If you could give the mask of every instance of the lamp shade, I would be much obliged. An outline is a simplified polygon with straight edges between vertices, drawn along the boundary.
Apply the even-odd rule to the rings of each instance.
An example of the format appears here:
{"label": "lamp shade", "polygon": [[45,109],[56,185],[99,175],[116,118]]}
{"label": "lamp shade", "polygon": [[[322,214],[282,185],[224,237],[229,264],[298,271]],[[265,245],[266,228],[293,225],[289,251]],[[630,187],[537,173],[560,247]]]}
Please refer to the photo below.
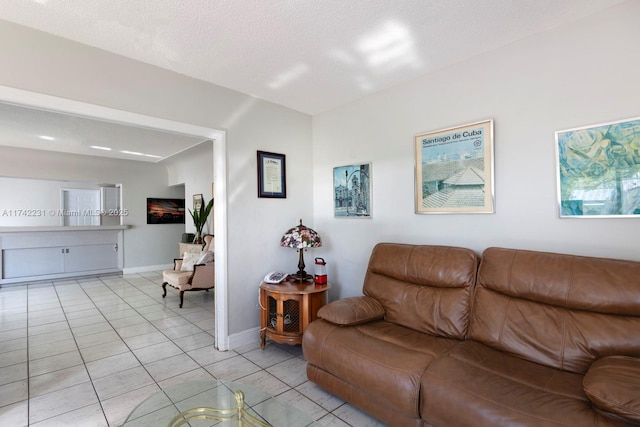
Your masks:
{"label": "lamp shade", "polygon": [[288,247],[296,249],[315,248],[322,246],[321,238],[316,231],[303,225],[300,219],[300,224],[286,231],[286,232],[281,239],[280,246],[284,247]]}

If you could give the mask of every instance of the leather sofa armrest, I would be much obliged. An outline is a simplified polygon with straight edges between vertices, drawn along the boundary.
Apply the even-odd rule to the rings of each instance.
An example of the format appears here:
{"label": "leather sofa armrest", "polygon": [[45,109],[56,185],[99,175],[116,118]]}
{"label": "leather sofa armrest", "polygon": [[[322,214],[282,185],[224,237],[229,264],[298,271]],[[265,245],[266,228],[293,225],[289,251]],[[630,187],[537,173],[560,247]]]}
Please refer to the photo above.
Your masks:
{"label": "leather sofa armrest", "polygon": [[357,296],[334,301],[320,308],[318,312],[318,317],[335,324],[345,326],[349,326],[361,324],[376,320],[382,319],[385,315],[385,311],[382,305],[376,299],[366,296]]}
{"label": "leather sofa armrest", "polygon": [[640,423],[640,385],[640,358],[625,356],[608,356],[595,361],[583,378],[583,386],[585,393],[592,403],[604,413],[630,421]]}
{"label": "leather sofa armrest", "polygon": [[191,283],[192,288],[210,288],[214,287],[215,283],[215,274],[214,261],[201,264],[195,264],[192,278]]}

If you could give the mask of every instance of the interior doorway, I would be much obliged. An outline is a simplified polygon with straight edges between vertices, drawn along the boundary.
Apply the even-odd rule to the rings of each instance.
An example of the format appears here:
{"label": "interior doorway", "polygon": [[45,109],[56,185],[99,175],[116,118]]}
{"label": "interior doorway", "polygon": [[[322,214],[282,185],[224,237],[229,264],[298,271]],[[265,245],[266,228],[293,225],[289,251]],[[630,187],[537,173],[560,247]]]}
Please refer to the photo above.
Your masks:
{"label": "interior doorway", "polygon": [[214,197],[216,201],[213,208],[214,214],[214,227],[216,231],[215,248],[216,257],[215,270],[216,283],[215,290],[215,347],[220,350],[228,350],[229,344],[228,322],[227,245],[227,215],[226,211],[227,201],[227,172],[226,133],[220,130],[193,125],[96,105],[42,94],[4,86],[0,86],[0,101],[15,105],[41,109],[111,122],[121,124],[192,136],[203,137],[213,142],[214,188]]}

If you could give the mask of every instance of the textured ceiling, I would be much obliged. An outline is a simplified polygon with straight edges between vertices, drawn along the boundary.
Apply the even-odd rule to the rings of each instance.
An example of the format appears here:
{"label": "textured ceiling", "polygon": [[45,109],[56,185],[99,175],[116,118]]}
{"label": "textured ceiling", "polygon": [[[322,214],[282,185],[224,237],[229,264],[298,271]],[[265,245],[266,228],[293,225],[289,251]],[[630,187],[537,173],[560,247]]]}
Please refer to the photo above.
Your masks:
{"label": "textured ceiling", "polygon": [[624,0],[111,0],[2,0],[0,18],[34,28],[262,98],[310,114],[315,114],[433,70],[597,12]]}
{"label": "textured ceiling", "polygon": [[[317,114],[418,76],[598,12],[626,0],[167,0],[1,0],[0,19],[20,24],[261,98],[309,114]],[[155,136],[150,134],[148,139],[132,128],[132,135],[141,141],[133,154],[88,148],[87,145],[110,146],[96,132],[100,129],[108,136],[103,123],[93,123],[99,127],[76,138],[75,147],[72,142],[43,145],[41,140],[20,143],[17,134],[2,135],[12,124],[5,121],[0,128],[0,144],[30,146],[35,144],[44,149],[156,161],[157,157],[141,156],[140,153],[166,157],[173,153],[163,149]],[[165,148],[175,147],[177,153],[193,142],[189,140],[174,144],[168,141]],[[64,133],[66,129],[52,129],[39,132],[43,134]],[[50,119],[46,123],[63,123],[69,120]],[[113,130],[112,136],[125,130]]]}

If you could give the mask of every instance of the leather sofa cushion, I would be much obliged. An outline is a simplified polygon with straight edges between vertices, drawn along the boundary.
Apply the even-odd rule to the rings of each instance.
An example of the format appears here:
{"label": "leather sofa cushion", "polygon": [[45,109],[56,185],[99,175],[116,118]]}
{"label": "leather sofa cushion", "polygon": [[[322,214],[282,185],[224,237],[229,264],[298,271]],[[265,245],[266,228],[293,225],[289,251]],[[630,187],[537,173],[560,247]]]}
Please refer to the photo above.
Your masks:
{"label": "leather sofa cushion", "polygon": [[603,412],[613,414],[640,424],[640,358],[617,356],[610,356],[598,360],[592,365],[583,380],[584,390],[589,399]]}
{"label": "leather sofa cushion", "polygon": [[506,354],[474,341],[465,341],[451,350],[447,355],[438,358],[429,365],[422,379],[421,399],[422,405],[422,416],[430,425],[481,426],[576,426],[621,426],[625,424],[594,412],[582,389],[582,376],[580,375],[541,365]]}
{"label": "leather sofa cushion", "polygon": [[325,305],[319,309],[317,316],[330,322],[338,325],[349,326],[365,323],[370,321],[379,320],[384,317],[384,309],[381,304],[372,298],[364,296],[347,298],[334,301],[330,304]]}
{"label": "leather sofa cushion", "polygon": [[457,344],[457,340],[435,337],[384,321],[377,321],[349,327],[338,326],[321,319],[310,323],[304,333],[303,348],[304,356],[308,363],[341,379],[352,386],[369,394],[383,396],[390,406],[408,418],[419,418],[420,379],[425,369],[434,358]]}
{"label": "leather sofa cushion", "polygon": [[477,285],[470,322],[468,337],[497,349],[534,362],[584,375],[595,360],[605,356],[640,354],[640,305],[638,301],[640,266],[639,262],[500,248],[489,248],[484,251],[478,274]]}
{"label": "leather sofa cushion", "polygon": [[365,295],[375,299],[384,307],[386,320],[415,330],[433,335],[459,339],[463,339],[467,330],[472,293],[475,282],[478,260],[477,254],[470,249],[455,247],[382,243],[373,248],[364,282],[363,291]]}

